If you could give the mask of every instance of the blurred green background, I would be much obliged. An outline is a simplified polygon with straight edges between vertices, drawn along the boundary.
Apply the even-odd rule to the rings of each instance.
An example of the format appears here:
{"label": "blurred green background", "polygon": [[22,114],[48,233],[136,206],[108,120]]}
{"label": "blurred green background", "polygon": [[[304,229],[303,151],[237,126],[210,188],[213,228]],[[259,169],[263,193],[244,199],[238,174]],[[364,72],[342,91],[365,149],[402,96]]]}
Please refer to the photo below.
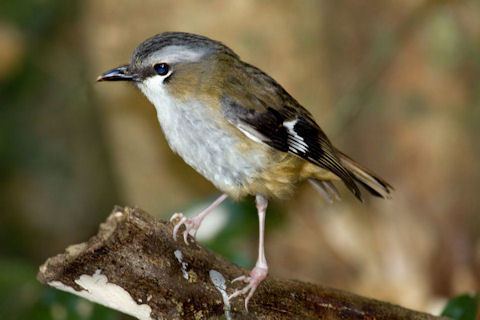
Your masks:
{"label": "blurred green background", "polygon": [[[391,201],[372,199],[361,205],[342,189],[344,201],[329,205],[306,185],[291,200],[273,203],[267,216],[266,251],[273,275],[319,283],[438,314],[448,298],[461,293],[478,291],[480,287],[480,143],[480,1],[457,1],[346,1],[248,1],[22,0],[0,0],[0,319],[125,319],[129,318],[61,292],[41,286],[35,279],[38,266],[48,257],[63,251],[67,245],[88,240],[115,205],[136,205],[164,219],[176,211],[196,212],[219,192],[169,151],[156,120],[154,109],[133,87],[122,84],[95,84],[94,79],[103,71],[128,61],[133,48],[147,37],[167,30],[199,33],[223,41],[246,59],[274,77],[311,112],[338,147],[391,182],[396,190]],[[225,203],[201,229],[200,239],[212,249],[249,268],[256,258],[257,220],[252,202]]]}

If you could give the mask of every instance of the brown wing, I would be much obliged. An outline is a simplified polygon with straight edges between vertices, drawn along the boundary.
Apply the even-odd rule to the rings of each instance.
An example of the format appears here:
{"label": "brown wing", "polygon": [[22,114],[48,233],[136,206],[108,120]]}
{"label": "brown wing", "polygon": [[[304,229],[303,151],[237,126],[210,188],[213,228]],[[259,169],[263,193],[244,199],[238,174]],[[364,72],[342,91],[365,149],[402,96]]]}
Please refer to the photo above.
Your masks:
{"label": "brown wing", "polygon": [[260,70],[246,63],[243,68],[239,68],[227,78],[221,100],[222,110],[228,121],[234,125],[248,137],[262,142],[280,151],[294,154],[308,161],[332,172],[339,177],[356,197],[361,199],[361,193],[351,174],[341,163],[333,146],[325,134],[312,118],[311,114],[305,109],[274,80]]}

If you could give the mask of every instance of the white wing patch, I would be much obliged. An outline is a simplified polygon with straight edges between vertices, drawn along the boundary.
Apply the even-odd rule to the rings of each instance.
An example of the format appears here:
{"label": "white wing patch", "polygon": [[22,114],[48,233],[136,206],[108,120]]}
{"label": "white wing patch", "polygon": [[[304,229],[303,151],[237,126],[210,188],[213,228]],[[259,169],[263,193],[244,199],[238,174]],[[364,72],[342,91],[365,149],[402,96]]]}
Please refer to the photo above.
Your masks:
{"label": "white wing patch", "polygon": [[283,122],[283,126],[288,129],[288,141],[289,151],[296,153],[300,152],[299,151],[303,153],[307,153],[309,148],[308,147],[304,140],[294,129],[295,125],[298,121],[298,118],[295,118],[295,119]]}

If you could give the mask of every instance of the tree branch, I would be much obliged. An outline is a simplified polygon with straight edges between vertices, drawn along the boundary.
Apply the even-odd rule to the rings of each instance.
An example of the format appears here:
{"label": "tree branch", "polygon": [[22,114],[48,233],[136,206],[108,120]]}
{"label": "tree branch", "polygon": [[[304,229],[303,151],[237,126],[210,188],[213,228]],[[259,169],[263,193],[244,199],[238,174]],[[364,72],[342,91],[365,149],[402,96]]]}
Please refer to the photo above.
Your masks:
{"label": "tree branch", "polygon": [[249,304],[250,313],[244,312],[243,299],[236,299],[229,304],[225,297],[241,284],[231,284],[230,280],[248,272],[194,243],[185,246],[183,240],[173,241],[172,236],[172,225],[156,219],[138,209],[116,207],[105,223],[100,226],[99,233],[87,242],[69,247],[66,252],[49,259],[40,268],[38,279],[43,283],[67,291],[141,319],[179,318],[184,319],[205,319],[221,317],[240,319],[396,319],[441,319],[433,316],[337,290],[291,280],[281,280],[270,276],[260,286]]}

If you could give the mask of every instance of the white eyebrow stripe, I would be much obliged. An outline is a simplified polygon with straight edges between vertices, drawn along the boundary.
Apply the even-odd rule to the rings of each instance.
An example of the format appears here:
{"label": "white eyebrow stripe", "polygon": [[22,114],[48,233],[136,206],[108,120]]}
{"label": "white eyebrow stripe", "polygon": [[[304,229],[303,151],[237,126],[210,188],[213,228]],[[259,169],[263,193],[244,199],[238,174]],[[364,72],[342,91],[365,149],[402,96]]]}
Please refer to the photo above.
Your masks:
{"label": "white eyebrow stripe", "polygon": [[172,45],[162,49],[158,52],[149,57],[149,61],[157,62],[161,60],[161,61],[166,63],[189,62],[193,62],[200,61],[201,57],[205,55],[206,51],[205,49],[192,49],[184,46]]}

